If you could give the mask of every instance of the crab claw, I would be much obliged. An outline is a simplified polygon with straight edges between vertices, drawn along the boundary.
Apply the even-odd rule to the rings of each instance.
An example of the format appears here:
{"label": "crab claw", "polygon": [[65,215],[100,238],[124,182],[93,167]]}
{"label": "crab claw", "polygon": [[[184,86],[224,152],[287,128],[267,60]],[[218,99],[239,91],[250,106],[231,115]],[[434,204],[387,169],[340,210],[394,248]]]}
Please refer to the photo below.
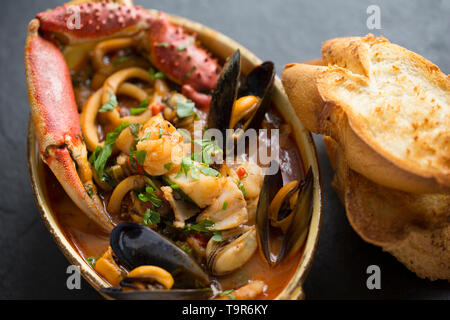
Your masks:
{"label": "crab claw", "polygon": [[[67,4],[50,11],[39,13],[37,17],[41,24],[41,30],[46,38],[56,38],[67,44],[72,45],[92,41],[98,41],[111,38],[134,36],[143,31],[149,33],[145,45],[149,53],[150,60],[158,69],[162,71],[173,81],[181,85],[187,85],[195,91],[209,91],[215,89],[219,77],[221,72],[221,68],[217,60],[212,58],[207,51],[198,45],[195,36],[188,33],[181,27],[172,24],[164,13],[155,14],[138,6],[130,6],[110,1],[101,1],[76,4]],[[192,92],[193,99],[199,98],[197,102],[203,107],[209,105],[203,95]]]}
{"label": "crab claw", "polygon": [[35,19],[29,24],[25,55],[25,64],[29,98],[36,135],[42,159],[51,169],[69,196],[84,213],[106,231],[110,231],[114,227],[97,195],[92,179],[92,173],[87,160],[87,151],[82,139],[79,118],[69,71],[63,56],[56,46],[40,37],[38,33],[40,22]]}
{"label": "crab claw", "polygon": [[217,60],[213,59],[205,50],[197,46],[195,36],[188,34],[182,27],[171,24],[164,13],[160,13],[157,18],[150,20],[150,56],[151,60],[156,67],[164,72],[172,80],[182,85],[189,85],[195,90],[211,90],[215,89],[221,70],[218,64]]}

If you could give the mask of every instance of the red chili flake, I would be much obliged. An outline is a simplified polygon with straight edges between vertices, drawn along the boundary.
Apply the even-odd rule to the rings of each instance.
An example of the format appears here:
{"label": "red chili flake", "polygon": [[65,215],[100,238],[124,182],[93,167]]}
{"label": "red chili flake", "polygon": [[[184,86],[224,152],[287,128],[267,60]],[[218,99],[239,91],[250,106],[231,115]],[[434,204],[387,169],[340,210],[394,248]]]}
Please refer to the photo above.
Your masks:
{"label": "red chili flake", "polygon": [[238,178],[242,178],[247,175],[247,174],[246,170],[242,167],[240,167],[237,171],[237,175],[240,177]]}
{"label": "red chili flake", "polygon": [[164,111],[165,106],[161,104],[155,104],[153,105],[152,106],[152,114],[155,115],[159,114],[163,109]]}

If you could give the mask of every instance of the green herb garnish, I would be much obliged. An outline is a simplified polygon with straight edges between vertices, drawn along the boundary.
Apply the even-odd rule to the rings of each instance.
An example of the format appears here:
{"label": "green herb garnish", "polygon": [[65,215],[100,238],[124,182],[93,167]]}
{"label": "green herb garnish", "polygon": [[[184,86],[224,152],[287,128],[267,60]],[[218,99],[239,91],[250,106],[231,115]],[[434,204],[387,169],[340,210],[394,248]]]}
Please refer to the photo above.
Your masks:
{"label": "green herb garnish", "polygon": [[184,173],[187,178],[189,171],[193,180],[200,180],[199,172],[207,176],[218,177],[220,176],[220,173],[212,168],[200,165],[201,166],[197,166],[195,162],[190,159],[192,158],[186,157],[182,159],[181,164],[181,168],[177,175],[177,178],[181,176]]}
{"label": "green herb garnish", "polygon": [[89,197],[92,198],[94,195],[94,193],[91,187],[85,187],[85,189]]}
{"label": "green herb garnish", "polygon": [[95,169],[99,178],[103,181],[103,177],[104,169],[108,160],[112,154],[113,148],[118,137],[123,130],[130,126],[130,123],[125,122],[118,127],[111,133],[107,134],[105,142],[103,148],[99,147],[94,151],[89,160]]}
{"label": "green herb garnish", "polygon": [[133,56],[124,56],[120,57],[113,62],[113,66],[118,66],[127,61],[133,58]]}
{"label": "green herb garnish", "polygon": [[186,50],[189,47],[193,45],[193,41],[189,41],[188,43],[182,45],[177,48],[177,51],[181,52]]}
{"label": "green herb garnish", "polygon": [[160,126],[159,131],[159,139],[161,139],[164,133],[164,128],[163,130]]}
{"label": "green herb garnish", "polygon": [[164,165],[164,168],[168,171],[170,171],[172,168],[174,164],[172,163],[168,163]]}
{"label": "green herb garnish", "polygon": [[197,224],[193,225],[190,225],[186,226],[184,230],[187,232],[192,232],[192,231],[196,232],[209,233],[215,232],[214,231],[215,222],[212,221],[208,219],[204,219],[206,220],[203,220]]}
{"label": "green herb garnish", "polygon": [[194,65],[190,70],[185,76],[188,80],[192,75],[196,69],[196,68]]}
{"label": "green herb garnish", "polygon": [[158,198],[154,192],[154,188],[150,187],[146,187],[145,190],[145,192],[138,194],[138,198],[143,202],[150,202],[156,207],[160,207],[162,203],[162,200]]}
{"label": "green herb garnish", "polygon": [[222,210],[225,211],[226,210],[228,206],[228,202],[226,200],[223,204]]}
{"label": "green herb garnish", "polygon": [[216,141],[214,141],[207,139],[204,139],[200,140],[194,140],[194,143],[202,147],[202,155],[201,162],[206,164],[208,165],[212,163],[212,158],[217,155],[219,154],[223,154],[223,150],[219,147]]}
{"label": "green herb garnish", "polygon": [[139,115],[145,112],[149,108],[145,107],[143,108],[130,108],[130,114],[133,116]]}
{"label": "green herb garnish", "polygon": [[240,181],[239,180],[237,184],[242,193],[243,193],[244,197],[246,196],[246,191],[244,186],[242,182]]}
{"label": "green herb garnish", "polygon": [[162,72],[156,72],[155,69],[151,68],[149,70],[149,74],[152,80],[154,81],[160,79],[160,80],[164,80],[166,77],[164,73]]}
{"label": "green herb garnish", "polygon": [[96,263],[97,263],[97,259],[93,257],[89,257],[87,258],[86,259],[86,260],[91,267],[95,267]]}
{"label": "green herb garnish", "polygon": [[167,42],[161,42],[157,44],[157,47],[168,47],[169,45],[169,43]]}
{"label": "green herb garnish", "polygon": [[220,296],[227,296],[234,292],[234,289],[230,289],[230,290],[223,291],[221,294],[220,292]]}
{"label": "green herb garnish", "polygon": [[161,217],[159,213],[158,212],[147,209],[143,217],[142,222],[144,225],[149,226],[156,225],[160,223],[161,219]]}
{"label": "green herb garnish", "polygon": [[222,241],[222,237],[221,233],[217,231],[218,232],[215,232],[213,236],[212,235],[211,239],[216,242],[220,242]]}
{"label": "green herb garnish", "polygon": [[190,100],[184,101],[181,100],[183,99],[178,99],[177,104],[177,114],[179,118],[185,118],[190,116],[194,114],[195,112],[195,103]]}
{"label": "green herb garnish", "polygon": [[108,102],[101,107],[98,112],[100,113],[104,113],[109,112],[115,109],[118,105],[118,103],[117,98],[115,94],[111,92],[110,95]]}

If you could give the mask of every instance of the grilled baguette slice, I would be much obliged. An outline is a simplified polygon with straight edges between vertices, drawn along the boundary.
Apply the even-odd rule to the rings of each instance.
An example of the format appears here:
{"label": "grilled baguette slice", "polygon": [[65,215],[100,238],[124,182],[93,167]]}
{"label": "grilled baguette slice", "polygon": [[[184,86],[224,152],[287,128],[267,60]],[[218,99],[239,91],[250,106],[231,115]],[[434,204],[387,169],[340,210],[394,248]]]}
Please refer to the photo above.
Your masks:
{"label": "grilled baguette slice", "polygon": [[348,219],[354,230],[367,242],[380,246],[393,255],[409,269],[422,278],[427,278],[431,280],[442,279],[450,280],[450,194],[416,194],[390,189],[376,184],[349,168],[342,150],[337,142],[327,135],[324,140],[335,174],[333,185],[346,209]]}
{"label": "grilled baguette slice", "polygon": [[450,77],[442,73],[439,68],[422,57],[397,45],[392,44],[384,38],[377,38],[369,35],[365,37],[337,38],[324,43],[322,53],[324,66],[305,64],[295,64],[287,65],[283,73],[283,84],[292,104],[298,115],[307,128],[313,132],[328,135],[337,141],[342,148],[350,168],[378,184],[399,190],[418,193],[432,193],[450,191]]}

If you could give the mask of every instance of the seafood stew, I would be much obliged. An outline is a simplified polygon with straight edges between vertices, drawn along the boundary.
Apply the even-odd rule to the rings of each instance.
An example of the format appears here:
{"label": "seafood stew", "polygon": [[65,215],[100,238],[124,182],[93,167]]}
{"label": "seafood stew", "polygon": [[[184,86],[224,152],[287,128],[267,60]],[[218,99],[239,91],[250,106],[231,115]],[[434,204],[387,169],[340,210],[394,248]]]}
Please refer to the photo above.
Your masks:
{"label": "seafood stew", "polygon": [[[51,170],[45,168],[45,178],[51,205],[64,232],[79,252],[112,287],[102,290],[108,297],[118,299],[272,299],[281,292],[294,274],[299,263],[312,212],[312,172],[306,173],[290,128],[270,99],[275,73],[273,63],[266,62],[246,75],[242,74],[240,52],[236,51],[225,64],[211,56],[194,37],[180,27],[172,25],[163,14],[147,17],[153,28],[89,39],[73,39],[60,36],[55,28],[37,33],[36,25],[30,24],[27,74],[29,78],[43,72],[40,57],[34,56],[33,47],[43,48],[59,62],[65,61],[70,81],[65,88],[73,93],[72,101],[65,101],[65,110],[50,111],[37,93],[40,89],[31,78],[29,84],[33,116],[41,157]],[[69,123],[79,123],[79,135],[75,125],[62,141],[58,141],[59,132],[50,132],[52,141],[38,130],[43,127],[48,131],[50,120],[58,122],[57,131]],[[251,130],[257,131],[257,151],[245,142]],[[41,30],[55,12],[40,15]],[[270,150],[270,162],[260,158],[260,149]],[[155,35],[156,25],[164,30]],[[217,137],[217,132],[223,133],[221,142]],[[43,112],[51,113],[49,117],[41,117]]]}

